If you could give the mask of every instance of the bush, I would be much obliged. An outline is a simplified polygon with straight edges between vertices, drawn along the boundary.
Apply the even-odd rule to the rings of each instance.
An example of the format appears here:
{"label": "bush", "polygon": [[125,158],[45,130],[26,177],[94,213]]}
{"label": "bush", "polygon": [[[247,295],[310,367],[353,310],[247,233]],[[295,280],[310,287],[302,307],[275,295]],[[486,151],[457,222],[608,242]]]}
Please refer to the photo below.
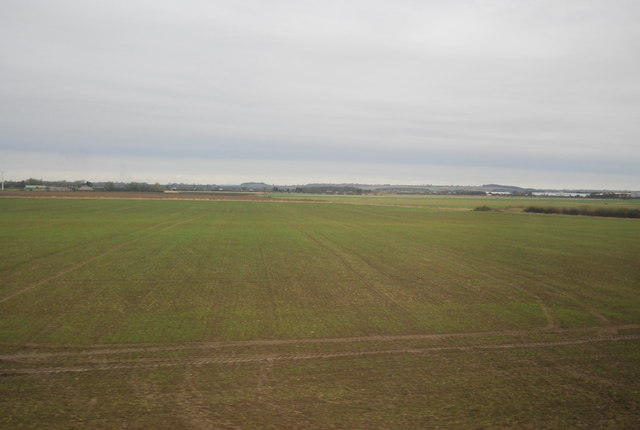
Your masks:
{"label": "bush", "polygon": [[592,208],[588,207],[572,208],[546,207],[539,207],[531,206],[524,209],[524,212],[534,213],[557,214],[573,215],[594,216],[606,217],[629,218],[640,218],[640,209],[620,208]]}
{"label": "bush", "polygon": [[493,210],[489,207],[485,205],[474,208],[474,211],[491,211]]}

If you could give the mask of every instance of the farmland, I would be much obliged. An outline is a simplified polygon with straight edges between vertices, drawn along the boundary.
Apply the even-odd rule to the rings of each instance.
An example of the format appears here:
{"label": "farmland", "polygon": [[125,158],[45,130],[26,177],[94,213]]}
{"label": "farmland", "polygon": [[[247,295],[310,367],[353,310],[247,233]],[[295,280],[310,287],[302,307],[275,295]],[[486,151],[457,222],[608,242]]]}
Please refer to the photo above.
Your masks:
{"label": "farmland", "polygon": [[369,195],[342,195],[320,194],[274,193],[269,195],[274,199],[293,200],[301,200],[347,204],[392,206],[443,209],[471,209],[478,206],[485,205],[494,208],[501,208],[520,209],[528,206],[561,207],[575,207],[573,206],[640,208],[640,202],[636,199],[615,199],[538,197],[494,196],[416,195],[375,194]]}
{"label": "farmland", "polygon": [[[1,198],[0,203],[0,235],[4,251],[0,264],[0,421],[5,427],[94,428],[446,428],[501,427],[534,428],[629,428],[640,420],[640,269],[640,224],[639,220],[530,214],[517,211],[473,212],[480,203],[503,209],[522,205],[518,199],[311,196],[305,199],[276,195],[274,199],[210,201],[176,200]],[[592,205],[639,205],[634,201],[588,202]],[[553,204],[573,206],[573,200],[553,199]]]}

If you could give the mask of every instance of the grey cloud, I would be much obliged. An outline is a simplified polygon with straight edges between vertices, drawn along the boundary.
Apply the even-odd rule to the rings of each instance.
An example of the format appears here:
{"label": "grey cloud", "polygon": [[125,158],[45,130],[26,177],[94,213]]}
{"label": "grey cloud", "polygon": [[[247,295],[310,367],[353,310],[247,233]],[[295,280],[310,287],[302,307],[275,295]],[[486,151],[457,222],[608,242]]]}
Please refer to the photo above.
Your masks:
{"label": "grey cloud", "polygon": [[250,1],[118,1],[4,1],[0,8],[0,149],[64,155],[72,152],[123,158],[152,154],[159,158],[220,157],[230,159],[324,161],[329,172],[331,163],[350,162],[439,165],[608,173],[625,172],[631,175],[640,157],[638,115],[640,111],[639,3],[632,1],[441,1],[268,2]]}

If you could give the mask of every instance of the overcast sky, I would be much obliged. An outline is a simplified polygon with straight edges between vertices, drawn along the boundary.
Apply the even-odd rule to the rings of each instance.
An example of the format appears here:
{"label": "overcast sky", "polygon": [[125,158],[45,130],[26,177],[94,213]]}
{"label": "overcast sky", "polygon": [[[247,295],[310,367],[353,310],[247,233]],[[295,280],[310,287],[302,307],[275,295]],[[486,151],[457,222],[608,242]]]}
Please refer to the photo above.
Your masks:
{"label": "overcast sky", "polygon": [[0,5],[0,167],[8,179],[40,178],[164,182],[234,183],[253,180],[282,184],[334,182],[465,184],[502,183],[524,186],[640,189],[640,2],[636,0],[433,0],[325,0],[319,1],[113,0],[1,0]]}

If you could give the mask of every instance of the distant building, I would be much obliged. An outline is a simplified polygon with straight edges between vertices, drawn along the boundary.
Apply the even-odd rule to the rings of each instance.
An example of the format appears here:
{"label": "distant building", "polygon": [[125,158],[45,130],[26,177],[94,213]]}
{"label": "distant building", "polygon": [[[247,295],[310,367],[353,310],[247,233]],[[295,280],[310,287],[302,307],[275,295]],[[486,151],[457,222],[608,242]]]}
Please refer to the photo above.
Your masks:
{"label": "distant building", "polygon": [[93,191],[94,189],[95,188],[88,186],[84,185],[77,188],[78,191]]}
{"label": "distant building", "polygon": [[24,189],[26,190],[24,191],[45,191],[47,190],[47,186],[45,185],[25,185]]}
{"label": "distant building", "polygon": [[570,192],[546,191],[541,191],[543,192],[533,192],[532,195],[535,196],[542,197],[540,196],[549,197],[586,197],[589,195],[588,193]]}

